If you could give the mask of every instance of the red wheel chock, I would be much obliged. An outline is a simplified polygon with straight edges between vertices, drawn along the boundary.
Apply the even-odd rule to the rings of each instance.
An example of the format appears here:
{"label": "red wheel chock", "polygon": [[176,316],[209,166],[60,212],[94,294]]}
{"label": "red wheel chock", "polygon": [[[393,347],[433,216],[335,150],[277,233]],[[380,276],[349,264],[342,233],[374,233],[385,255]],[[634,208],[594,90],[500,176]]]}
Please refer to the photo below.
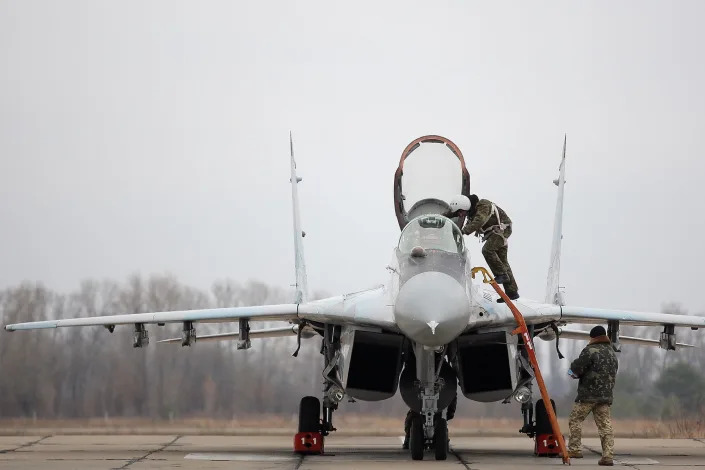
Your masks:
{"label": "red wheel chock", "polygon": [[535,437],[535,447],[534,454],[539,457],[551,457],[560,455],[560,448],[557,438],[552,434],[537,434]]}
{"label": "red wheel chock", "polygon": [[324,454],[324,439],[321,433],[317,432],[299,432],[294,437],[294,452],[301,454]]}

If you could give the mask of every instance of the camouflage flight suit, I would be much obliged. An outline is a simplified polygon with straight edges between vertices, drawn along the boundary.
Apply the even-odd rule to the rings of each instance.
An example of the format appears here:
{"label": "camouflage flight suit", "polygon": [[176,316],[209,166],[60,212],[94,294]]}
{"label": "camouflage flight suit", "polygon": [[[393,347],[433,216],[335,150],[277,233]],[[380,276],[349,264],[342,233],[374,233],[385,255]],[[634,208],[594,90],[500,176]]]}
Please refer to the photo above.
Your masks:
{"label": "camouflage flight suit", "polygon": [[[468,236],[474,232],[483,235],[483,241],[486,241],[482,249],[483,256],[495,277],[506,274],[511,279],[509,283],[504,284],[505,292],[510,296],[518,293],[518,288],[507,258],[508,247],[507,240],[512,233],[511,220],[499,206],[495,205],[499,218],[492,211],[493,202],[485,199],[479,199],[474,217],[468,220],[461,231]],[[500,223],[507,225],[502,232],[499,227]],[[493,225],[498,227],[492,229]]]}
{"label": "camouflage flight suit", "polygon": [[597,426],[602,448],[602,456],[612,459],[614,455],[614,438],[610,412],[610,406],[613,400],[613,392],[618,366],[618,362],[610,341],[607,336],[599,336],[592,339],[579,356],[571,365],[571,371],[580,378],[576,401],[569,418],[570,439],[568,451],[572,452],[581,453],[582,423],[591,411]]}

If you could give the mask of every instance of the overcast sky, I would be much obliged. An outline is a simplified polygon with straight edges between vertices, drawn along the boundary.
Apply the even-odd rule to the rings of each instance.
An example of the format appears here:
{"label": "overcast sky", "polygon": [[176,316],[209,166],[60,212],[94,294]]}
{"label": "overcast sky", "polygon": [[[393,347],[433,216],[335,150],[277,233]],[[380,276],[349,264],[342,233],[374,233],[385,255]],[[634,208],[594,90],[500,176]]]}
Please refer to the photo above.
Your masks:
{"label": "overcast sky", "polygon": [[[705,3],[697,1],[507,2],[299,2],[55,1],[0,0],[0,287],[35,279],[66,292],[86,278],[124,278],[132,273],[174,273],[181,281],[207,289],[216,278],[257,279],[283,288],[294,281],[287,133],[293,130],[299,170],[304,179],[300,192],[310,287],[334,293],[353,291],[383,282],[399,234],[392,203],[393,174],[404,146],[420,135],[435,133],[451,138],[465,154],[474,192],[501,205],[514,221],[509,256],[523,296],[543,299],[555,206],[555,185],[564,132],[568,139],[562,282],[570,304],[656,311],[667,301],[680,301],[689,312],[705,312],[702,293],[705,231],[702,184],[705,173],[705,60]],[[476,263],[484,263],[478,242],[468,239]]]}

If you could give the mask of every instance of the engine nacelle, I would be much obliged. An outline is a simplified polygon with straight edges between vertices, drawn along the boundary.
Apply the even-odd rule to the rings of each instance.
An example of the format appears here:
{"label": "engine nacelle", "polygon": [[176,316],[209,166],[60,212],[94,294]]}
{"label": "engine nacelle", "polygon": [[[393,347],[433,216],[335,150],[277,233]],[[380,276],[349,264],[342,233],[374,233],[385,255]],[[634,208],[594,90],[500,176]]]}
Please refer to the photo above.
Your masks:
{"label": "engine nacelle", "polygon": [[503,400],[512,394],[517,385],[517,367],[516,363],[518,338],[507,332],[502,331],[489,333],[466,335],[457,338],[456,351],[458,380],[464,396],[472,400],[482,402],[491,402]]}
{"label": "engine nacelle", "polygon": [[340,378],[347,395],[364,401],[378,401],[393,397],[397,392],[402,363],[402,350],[404,339],[402,335],[361,330],[350,327],[344,327],[341,336],[341,359],[339,364]]}

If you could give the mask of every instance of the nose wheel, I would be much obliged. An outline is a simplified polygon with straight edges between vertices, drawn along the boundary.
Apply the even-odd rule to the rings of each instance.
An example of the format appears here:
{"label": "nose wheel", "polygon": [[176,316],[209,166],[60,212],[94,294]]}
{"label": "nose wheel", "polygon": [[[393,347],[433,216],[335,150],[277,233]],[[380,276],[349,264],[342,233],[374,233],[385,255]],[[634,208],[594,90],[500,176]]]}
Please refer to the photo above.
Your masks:
{"label": "nose wheel", "polygon": [[434,450],[434,455],[436,460],[446,460],[448,453],[448,432],[447,421],[442,418],[437,418],[434,424],[434,433],[431,439],[426,438],[424,429],[425,419],[422,415],[416,414],[412,420],[409,438],[409,448],[411,456],[413,460],[423,460],[425,450]]}
{"label": "nose wheel", "polygon": [[436,460],[447,460],[449,442],[448,437],[448,433],[447,420],[440,418],[436,420],[433,440],[433,444]]}
{"label": "nose wheel", "polygon": [[409,449],[413,460],[422,460],[426,443],[424,429],[424,418],[420,415],[415,415],[412,420],[409,439]]}

